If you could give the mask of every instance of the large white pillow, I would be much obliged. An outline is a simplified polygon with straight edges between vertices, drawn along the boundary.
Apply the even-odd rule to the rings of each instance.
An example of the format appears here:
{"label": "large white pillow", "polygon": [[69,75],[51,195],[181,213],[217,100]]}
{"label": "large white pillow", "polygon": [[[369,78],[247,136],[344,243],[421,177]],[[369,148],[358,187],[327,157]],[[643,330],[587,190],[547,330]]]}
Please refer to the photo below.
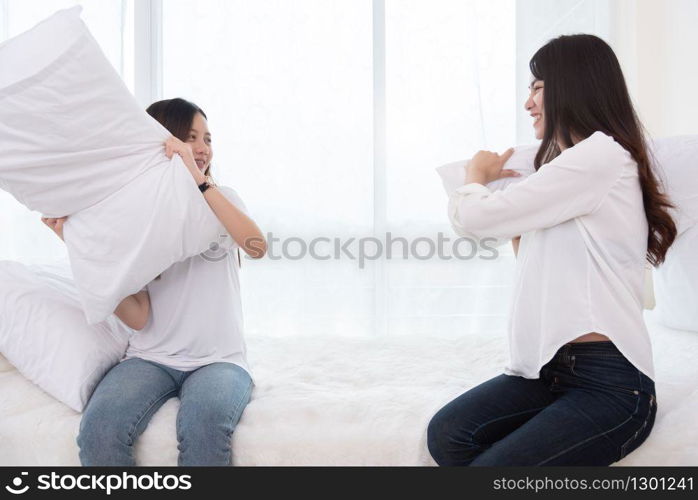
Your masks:
{"label": "large white pillow", "polygon": [[26,377],[54,397],[78,412],[82,411],[94,389],[106,372],[122,358],[127,346],[130,330],[114,316],[95,325],[88,325],[81,307],[77,291],[67,269],[58,269],[47,266],[27,265],[12,261],[0,261],[0,353]]}
{"label": "large white pillow", "polygon": [[656,294],[656,305],[653,318],[656,322],[674,329],[686,330],[698,332],[698,224],[681,233],[669,249],[664,263],[655,271],[654,280]]}
{"label": "large white pillow", "polygon": [[195,181],[178,156],[169,161],[164,154],[163,144],[170,133],[140,108],[104,55],[80,18],[80,6],[58,12],[29,31],[0,45],[0,135],[3,139],[3,150],[0,156],[0,186],[29,208],[51,217],[69,216],[64,229],[64,236],[80,300],[89,324],[97,324],[109,316],[124,297],[136,292],[171,265],[208,249],[225,231],[198,190]]}
{"label": "large white pillow", "polygon": [[679,234],[698,224],[698,135],[685,135],[656,139],[650,144],[658,169],[660,177],[671,200],[677,206],[673,213]]}
{"label": "large white pillow", "polygon": [[678,236],[666,255],[665,262],[656,269],[654,275],[656,306],[653,319],[659,323],[674,329],[698,331],[698,135],[663,138],[654,141],[653,149],[668,195],[676,207],[672,212],[677,224]]}

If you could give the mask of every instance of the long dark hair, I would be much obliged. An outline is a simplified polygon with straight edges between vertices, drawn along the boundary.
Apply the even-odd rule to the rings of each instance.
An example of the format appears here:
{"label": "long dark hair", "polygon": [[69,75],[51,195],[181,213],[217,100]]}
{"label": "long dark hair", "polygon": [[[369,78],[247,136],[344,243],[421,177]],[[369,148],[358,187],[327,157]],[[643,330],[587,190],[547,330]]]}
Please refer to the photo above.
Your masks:
{"label": "long dark hair", "polygon": [[[182,141],[186,142],[189,136],[195,115],[199,113],[206,119],[208,119],[204,111],[198,106],[191,102],[181,98],[174,98],[155,102],[146,109],[146,112],[165,127],[172,135]],[[209,165],[203,175],[210,175],[211,166]]]}
{"label": "long dark hair", "polygon": [[673,207],[665,193],[661,191],[653,171],[644,135],[644,129],[633,107],[619,62],[610,46],[600,38],[586,34],[560,36],[550,41],[538,50],[528,64],[533,77],[544,82],[544,94],[543,99],[545,128],[542,142],[534,162],[536,170],[560,154],[559,140],[567,147],[573,147],[573,136],[583,140],[598,130],[610,136],[632,155],[637,164],[645,212],[649,227],[647,259],[655,267],[663,262],[667,251],[676,237],[677,229],[668,209]]}

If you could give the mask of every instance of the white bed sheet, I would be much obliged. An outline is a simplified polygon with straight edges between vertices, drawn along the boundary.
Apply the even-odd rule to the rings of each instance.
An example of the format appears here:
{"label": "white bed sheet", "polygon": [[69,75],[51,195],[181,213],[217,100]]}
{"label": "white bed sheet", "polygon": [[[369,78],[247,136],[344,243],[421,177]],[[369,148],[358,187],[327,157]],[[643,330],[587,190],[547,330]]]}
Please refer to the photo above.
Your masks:
{"label": "white bed sheet", "polygon": [[[249,337],[249,356],[258,382],[233,439],[235,465],[434,465],[426,448],[426,427],[433,413],[457,394],[499,373],[507,357],[504,334],[497,336],[466,336],[447,338],[399,337],[377,340],[342,338],[292,338]],[[658,413],[654,429],[647,441],[617,465],[698,465],[698,429],[693,425],[698,409],[698,364],[698,335],[649,323],[655,354]],[[81,416],[35,387],[4,360],[0,358],[0,465],[79,465],[78,450],[75,440]],[[179,402],[173,398],[159,410],[135,447],[139,465],[176,466],[177,454],[175,419]]]}

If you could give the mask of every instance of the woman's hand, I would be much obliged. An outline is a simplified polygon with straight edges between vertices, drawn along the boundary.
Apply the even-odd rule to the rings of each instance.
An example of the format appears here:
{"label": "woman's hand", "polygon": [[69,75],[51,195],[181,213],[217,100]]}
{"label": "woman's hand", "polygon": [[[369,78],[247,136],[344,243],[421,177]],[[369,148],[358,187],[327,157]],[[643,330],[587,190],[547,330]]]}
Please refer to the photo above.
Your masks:
{"label": "woman's hand", "polygon": [[470,162],[466,178],[468,182],[478,182],[484,184],[491,182],[498,179],[509,177],[517,177],[521,175],[517,172],[509,169],[503,169],[504,164],[514,154],[514,148],[509,148],[507,151],[500,155],[496,153],[488,151],[480,151],[474,155]]}
{"label": "woman's hand", "polygon": [[196,164],[190,144],[185,143],[172,135],[165,143],[165,153],[168,158],[172,158],[173,154],[179,154],[186,166],[198,184],[203,183],[206,179],[205,175],[201,171]]}
{"label": "woman's hand", "polygon": [[63,240],[63,228],[67,215],[66,217],[54,218],[48,218],[42,217],[41,221],[54,231],[61,240]]}

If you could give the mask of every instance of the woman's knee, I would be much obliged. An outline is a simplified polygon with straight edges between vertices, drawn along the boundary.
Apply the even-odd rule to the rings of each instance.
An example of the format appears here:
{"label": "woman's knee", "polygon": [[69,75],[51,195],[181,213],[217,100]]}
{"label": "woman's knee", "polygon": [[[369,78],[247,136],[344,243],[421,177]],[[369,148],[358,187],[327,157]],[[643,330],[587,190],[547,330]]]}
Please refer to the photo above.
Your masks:
{"label": "woman's knee", "polygon": [[100,416],[89,413],[84,413],[81,422],[78,435],[76,440],[79,448],[79,454],[82,465],[133,465],[133,443],[129,431],[128,426],[113,419],[97,418]]}
{"label": "woman's knee", "polygon": [[[252,383],[248,374],[235,365],[221,363],[218,367],[211,366],[207,367],[208,373],[197,373],[192,376],[199,378],[187,380],[180,395],[181,402],[177,420],[177,428],[205,428],[232,431],[240,418],[250,399],[252,388]],[[217,385],[222,385],[225,390],[216,390]],[[240,370],[240,374],[233,370]]]}
{"label": "woman's knee", "polygon": [[236,400],[228,401],[212,398],[209,402],[193,401],[182,401],[177,417],[177,429],[178,437],[190,436],[213,435],[230,436],[234,430],[249,400],[249,395]]}
{"label": "woman's knee", "polygon": [[427,433],[427,443],[428,449],[432,457],[438,465],[443,466],[466,465],[476,456],[478,446],[473,442],[472,434],[462,427],[462,423],[455,419],[444,408],[437,413],[431,420],[428,426]]}

